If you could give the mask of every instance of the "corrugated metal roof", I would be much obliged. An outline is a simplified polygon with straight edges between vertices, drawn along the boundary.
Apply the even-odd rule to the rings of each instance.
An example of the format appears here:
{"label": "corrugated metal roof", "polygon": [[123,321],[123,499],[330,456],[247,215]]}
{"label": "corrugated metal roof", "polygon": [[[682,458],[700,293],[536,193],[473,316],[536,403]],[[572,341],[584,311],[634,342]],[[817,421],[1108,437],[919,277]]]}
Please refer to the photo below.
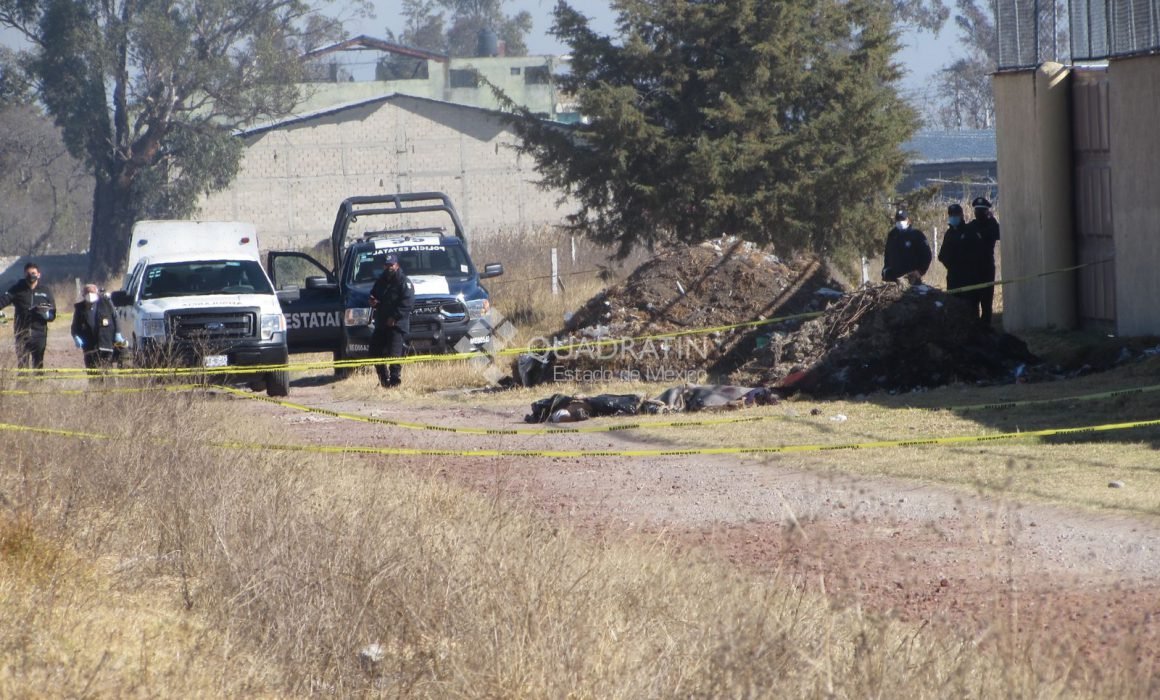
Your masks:
{"label": "corrugated metal roof", "polygon": [[912,163],[928,163],[970,161],[994,161],[998,158],[994,130],[965,130],[963,131],[920,131],[909,141],[903,145],[903,149],[912,153]]}

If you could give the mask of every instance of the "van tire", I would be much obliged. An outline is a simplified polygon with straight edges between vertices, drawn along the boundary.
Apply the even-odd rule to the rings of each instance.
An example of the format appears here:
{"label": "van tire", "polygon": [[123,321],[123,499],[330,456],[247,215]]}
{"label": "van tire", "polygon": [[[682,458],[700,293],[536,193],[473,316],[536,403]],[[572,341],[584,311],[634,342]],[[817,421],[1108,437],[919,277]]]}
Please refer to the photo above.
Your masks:
{"label": "van tire", "polygon": [[266,392],[269,397],[284,397],[289,395],[289,370],[279,370],[266,373]]}

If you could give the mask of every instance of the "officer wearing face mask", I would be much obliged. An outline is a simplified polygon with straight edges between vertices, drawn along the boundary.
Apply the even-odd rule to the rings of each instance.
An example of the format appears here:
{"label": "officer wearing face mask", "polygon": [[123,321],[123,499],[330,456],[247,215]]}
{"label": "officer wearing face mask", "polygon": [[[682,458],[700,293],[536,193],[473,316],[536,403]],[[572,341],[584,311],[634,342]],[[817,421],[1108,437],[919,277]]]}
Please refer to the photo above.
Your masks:
{"label": "officer wearing face mask", "polygon": [[114,362],[119,347],[123,345],[124,340],[118,328],[114,307],[108,297],[101,295],[95,284],[86,284],[83,289],[83,296],[81,301],[75,304],[71,332],[77,348],[82,349],[85,367],[89,369],[108,367]]}
{"label": "officer wearing face mask", "polygon": [[47,339],[47,324],[56,318],[56,309],[52,293],[40,284],[40,269],[35,263],[29,262],[24,267],[25,276],[5,293],[0,295],[0,310],[12,304],[14,311],[14,336],[19,368],[43,369],[43,360]]}
{"label": "officer wearing face mask", "polygon": [[883,281],[894,281],[905,276],[912,283],[918,283],[929,267],[932,255],[927,239],[921,230],[911,227],[908,213],[903,209],[898,209],[895,215],[895,224],[887,235],[882,276]]}
{"label": "officer wearing face mask", "polygon": [[[948,206],[948,227],[943,237],[943,241],[938,254],[938,260],[947,269],[947,289],[953,291],[961,287],[971,284],[972,275],[971,271],[977,268],[977,249],[973,248],[967,238],[967,223],[964,219],[963,210],[960,204],[954,203]],[[965,298],[970,292],[961,292]]]}

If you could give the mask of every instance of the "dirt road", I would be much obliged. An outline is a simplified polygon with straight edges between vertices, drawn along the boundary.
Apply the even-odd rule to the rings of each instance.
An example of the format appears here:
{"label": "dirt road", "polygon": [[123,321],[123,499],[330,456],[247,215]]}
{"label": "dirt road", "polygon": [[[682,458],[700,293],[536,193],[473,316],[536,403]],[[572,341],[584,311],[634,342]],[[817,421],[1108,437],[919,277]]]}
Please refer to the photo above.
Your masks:
{"label": "dirt road", "polygon": [[[800,584],[825,591],[839,600],[911,620],[950,625],[984,639],[996,627],[1015,626],[1031,639],[1075,641],[1076,653],[1096,664],[1131,658],[1146,660],[1160,657],[1160,522],[1088,513],[1052,506],[1006,502],[903,481],[822,475],[793,468],[788,460],[692,456],[669,458],[407,458],[414,465],[489,493],[499,492],[528,502],[541,512],[600,537],[662,539],[678,549],[691,548],[758,573],[789,575]],[[663,446],[663,438],[626,431],[545,436],[459,435],[375,426],[247,400],[248,409],[286,422],[295,442],[456,449],[562,449],[613,450]],[[296,386],[292,400],[311,406],[383,418],[441,425],[505,428],[521,427],[527,406],[490,395],[455,407],[430,408],[422,400],[337,400],[332,385]]]}

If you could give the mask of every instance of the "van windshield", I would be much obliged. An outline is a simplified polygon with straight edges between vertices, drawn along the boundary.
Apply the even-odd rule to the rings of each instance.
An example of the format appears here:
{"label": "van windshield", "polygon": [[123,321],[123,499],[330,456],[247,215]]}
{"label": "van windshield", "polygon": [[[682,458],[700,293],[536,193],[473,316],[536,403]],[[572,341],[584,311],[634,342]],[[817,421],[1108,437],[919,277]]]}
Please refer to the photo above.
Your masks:
{"label": "van windshield", "polygon": [[148,299],[175,296],[226,294],[272,294],[273,290],[258,261],[231,261],[189,261],[153,264],[146,268],[142,285],[141,299]]}
{"label": "van windshield", "polygon": [[398,256],[401,269],[409,276],[433,275],[447,277],[466,278],[472,274],[471,263],[464,249],[459,245],[424,244],[418,245],[394,247],[387,249],[370,249],[358,252],[354,264],[350,267],[348,283],[361,284],[373,283],[381,274],[383,267],[382,260],[387,251]]}

